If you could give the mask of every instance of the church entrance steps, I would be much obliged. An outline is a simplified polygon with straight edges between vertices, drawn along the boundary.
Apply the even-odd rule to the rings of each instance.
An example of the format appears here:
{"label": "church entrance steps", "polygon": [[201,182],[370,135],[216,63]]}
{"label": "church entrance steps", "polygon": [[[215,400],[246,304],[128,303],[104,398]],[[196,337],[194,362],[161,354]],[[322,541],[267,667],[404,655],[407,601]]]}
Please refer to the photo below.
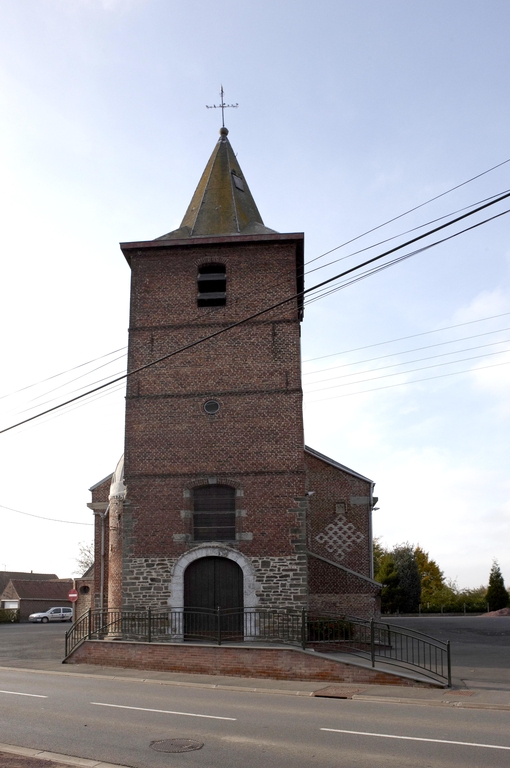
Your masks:
{"label": "church entrance steps", "polygon": [[144,670],[183,672],[191,674],[222,675],[283,680],[295,680],[362,685],[366,684],[436,687],[441,684],[409,671],[397,671],[387,665],[379,665],[375,668],[363,659],[354,660],[350,654],[346,659],[343,654],[326,654],[293,646],[230,643],[220,646],[207,643],[154,643],[126,641],[85,640],[69,654],[65,664],[86,664]]}

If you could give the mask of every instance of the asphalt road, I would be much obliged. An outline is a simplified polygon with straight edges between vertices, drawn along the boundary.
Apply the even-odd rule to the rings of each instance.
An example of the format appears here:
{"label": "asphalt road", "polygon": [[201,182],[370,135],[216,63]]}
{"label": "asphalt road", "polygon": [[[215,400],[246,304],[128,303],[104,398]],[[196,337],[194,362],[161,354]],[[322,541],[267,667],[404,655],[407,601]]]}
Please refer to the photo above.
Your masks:
{"label": "asphalt road", "polygon": [[[307,768],[311,765],[357,768],[425,768],[450,768],[455,765],[464,768],[507,768],[510,763],[510,712],[440,708],[346,700],[310,698],[176,687],[126,680],[59,676],[51,673],[20,672],[14,669],[0,671],[0,741],[12,744],[141,768],[165,768],[182,765],[205,768],[260,768],[269,764],[282,768]],[[154,751],[150,743],[169,739],[188,739],[204,745],[199,750],[182,754],[167,754]]]}
{"label": "asphalt road", "polygon": [[[443,640],[451,640],[453,678],[458,683],[463,683],[470,688],[510,690],[510,617],[485,617],[481,616],[451,617],[391,617],[390,623],[410,627]],[[0,666],[8,666],[41,669],[51,669],[63,659],[65,633],[71,625],[67,623],[52,624],[0,624]]]}
{"label": "asphalt road", "polygon": [[510,617],[468,616],[454,617],[391,617],[390,623],[411,628],[433,636],[443,641],[451,640],[452,670],[454,679],[460,680],[470,688],[510,690]]}
{"label": "asphalt road", "polygon": [[28,623],[16,624],[6,623],[0,624],[0,666],[28,667],[36,669],[52,668],[58,662],[62,660],[64,653],[64,639],[65,633],[71,625],[66,622],[52,624],[34,624]]}
{"label": "asphalt road", "polygon": [[[0,671],[0,742],[142,768],[158,768],[185,765],[194,766],[259,768],[269,763],[282,768],[301,768],[312,765],[357,768],[416,767],[443,768],[479,766],[490,768],[510,765],[510,712],[501,710],[461,709],[334,699],[309,698],[168,686],[150,682],[53,674],[61,660],[67,624],[45,625],[5,625],[0,625],[0,667],[12,667]],[[473,686],[510,690],[510,622],[507,618],[487,619],[475,617],[397,618],[393,621],[452,641],[454,675],[471,674]],[[180,754],[157,753],[150,745],[153,741],[181,738],[195,740],[204,747],[196,751]],[[34,672],[18,672],[23,667]]]}

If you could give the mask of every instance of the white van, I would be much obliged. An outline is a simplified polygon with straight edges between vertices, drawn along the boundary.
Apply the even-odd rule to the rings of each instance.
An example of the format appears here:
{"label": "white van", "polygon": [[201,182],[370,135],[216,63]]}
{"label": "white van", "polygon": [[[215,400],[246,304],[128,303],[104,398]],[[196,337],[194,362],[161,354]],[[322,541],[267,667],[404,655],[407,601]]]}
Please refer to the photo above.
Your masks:
{"label": "white van", "polygon": [[44,612],[31,614],[28,618],[29,622],[34,622],[47,623],[53,621],[72,621],[73,617],[73,609],[70,607],[53,607]]}

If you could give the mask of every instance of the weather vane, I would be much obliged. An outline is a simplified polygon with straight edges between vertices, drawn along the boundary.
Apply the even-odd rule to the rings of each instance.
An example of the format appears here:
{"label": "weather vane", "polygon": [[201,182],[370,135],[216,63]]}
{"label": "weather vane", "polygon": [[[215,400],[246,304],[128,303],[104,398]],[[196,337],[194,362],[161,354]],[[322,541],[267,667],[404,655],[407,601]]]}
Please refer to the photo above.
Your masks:
{"label": "weather vane", "polygon": [[210,106],[206,104],[206,108],[211,109],[216,108],[220,108],[222,111],[222,127],[225,127],[224,120],[224,108],[237,108],[239,103],[233,104],[225,104],[224,99],[224,92],[222,84],[221,86],[220,94],[221,98],[221,102],[219,106],[214,104]]}

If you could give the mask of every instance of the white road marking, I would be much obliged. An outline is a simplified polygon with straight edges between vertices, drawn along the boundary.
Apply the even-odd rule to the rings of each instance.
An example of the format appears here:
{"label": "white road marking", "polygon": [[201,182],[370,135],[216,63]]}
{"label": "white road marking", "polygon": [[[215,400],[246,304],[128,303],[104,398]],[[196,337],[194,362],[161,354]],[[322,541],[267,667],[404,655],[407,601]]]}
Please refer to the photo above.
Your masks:
{"label": "white road marking", "polygon": [[379,737],[382,738],[427,742],[456,745],[503,750],[510,750],[510,746],[503,746],[487,744],[435,739],[395,735],[364,732],[326,728],[321,728],[320,731],[326,731],[340,733]]}
{"label": "white road marking", "polygon": [[101,706],[131,710],[151,712],[169,714],[187,716],[211,719],[235,721],[238,718],[215,716],[184,712],[155,709],[136,707],[95,702],[91,702],[91,704]]}
{"label": "white road marking", "polygon": [[25,693],[18,692],[12,691],[0,690],[0,694],[4,694],[17,695],[30,697],[43,698],[49,698],[47,697],[48,696]]}

